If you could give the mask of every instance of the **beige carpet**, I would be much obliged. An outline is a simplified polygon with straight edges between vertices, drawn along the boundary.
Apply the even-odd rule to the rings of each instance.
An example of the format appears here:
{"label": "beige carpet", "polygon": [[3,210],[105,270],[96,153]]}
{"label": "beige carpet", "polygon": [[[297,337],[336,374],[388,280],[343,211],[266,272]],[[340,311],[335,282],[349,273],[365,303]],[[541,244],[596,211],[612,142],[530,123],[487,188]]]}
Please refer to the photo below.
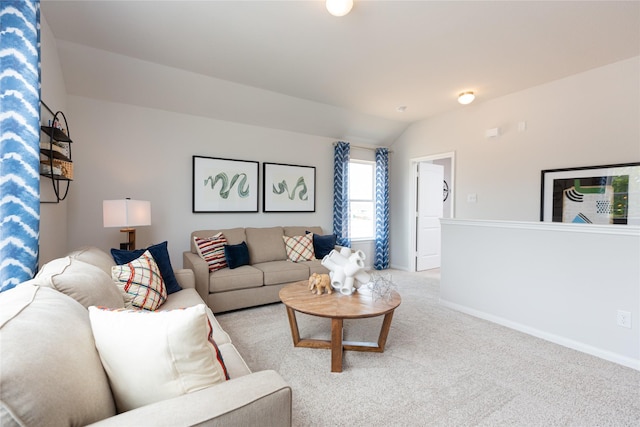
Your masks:
{"label": "beige carpet", "polygon": [[[500,426],[640,426],[640,372],[451,310],[438,304],[439,277],[437,272],[412,273],[390,270],[403,300],[395,314],[384,354],[345,352],[343,373],[330,373],[330,350],[293,348],[285,307],[281,303],[233,312],[217,316],[252,370],[275,369],[291,384],[293,392],[293,426]],[[382,318],[345,321],[345,340],[376,340]],[[330,320],[298,315],[301,337],[329,338]]]}

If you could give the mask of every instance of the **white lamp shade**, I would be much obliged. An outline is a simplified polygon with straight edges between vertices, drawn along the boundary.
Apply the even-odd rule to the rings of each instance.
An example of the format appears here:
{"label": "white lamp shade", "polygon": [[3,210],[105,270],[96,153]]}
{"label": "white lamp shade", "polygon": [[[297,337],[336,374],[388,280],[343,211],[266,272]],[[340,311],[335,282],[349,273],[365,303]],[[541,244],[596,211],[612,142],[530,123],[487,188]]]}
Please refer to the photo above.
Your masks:
{"label": "white lamp shade", "polygon": [[334,16],[340,17],[345,15],[349,13],[353,6],[353,0],[326,0],[326,7],[330,14]]}
{"label": "white lamp shade", "polygon": [[122,200],[107,200],[103,201],[103,221],[104,227],[124,227],[147,226],[151,224],[150,202],[135,200],[126,199]]}

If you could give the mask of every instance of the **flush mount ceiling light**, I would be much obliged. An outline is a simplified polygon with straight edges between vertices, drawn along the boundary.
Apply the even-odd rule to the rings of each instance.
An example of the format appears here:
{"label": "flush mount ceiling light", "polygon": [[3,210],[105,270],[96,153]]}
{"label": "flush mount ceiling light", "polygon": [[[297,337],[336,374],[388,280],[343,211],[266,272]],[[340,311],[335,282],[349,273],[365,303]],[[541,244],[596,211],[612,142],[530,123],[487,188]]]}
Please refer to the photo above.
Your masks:
{"label": "flush mount ceiling light", "polygon": [[353,6],[353,0],[326,0],[326,7],[329,13],[334,16],[339,17],[344,16],[350,12]]}
{"label": "flush mount ceiling light", "polygon": [[475,95],[473,91],[466,91],[468,92],[463,92],[459,94],[458,98],[458,102],[463,105],[466,105],[471,103],[475,99]]}

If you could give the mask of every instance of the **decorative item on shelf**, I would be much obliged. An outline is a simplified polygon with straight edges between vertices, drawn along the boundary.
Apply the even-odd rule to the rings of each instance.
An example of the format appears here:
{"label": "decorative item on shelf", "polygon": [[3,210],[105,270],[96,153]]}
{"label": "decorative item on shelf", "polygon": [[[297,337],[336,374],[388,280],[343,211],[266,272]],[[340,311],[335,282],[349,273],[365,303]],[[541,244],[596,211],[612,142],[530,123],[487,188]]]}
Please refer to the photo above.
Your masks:
{"label": "decorative item on shelf", "polygon": [[396,290],[397,288],[396,284],[392,281],[392,275],[389,273],[380,273],[374,272],[371,277],[371,282],[369,285],[374,301],[381,299],[387,302],[391,301],[392,297],[392,292]]}
{"label": "decorative item on shelf", "polygon": [[107,200],[103,201],[103,221],[104,227],[123,227],[120,231],[127,234],[127,241],[120,244],[120,249],[127,250],[135,250],[135,238],[136,230],[132,227],[141,226],[147,226],[151,225],[150,201],[146,201],[132,200],[128,198],[122,200]]}
{"label": "decorative item on shelf", "polygon": [[345,295],[350,295],[360,286],[370,281],[370,275],[364,271],[364,262],[366,255],[360,250],[353,252],[349,247],[343,247],[340,251],[332,250],[329,254],[325,256],[321,262],[330,272],[331,283],[332,287]]}
{"label": "decorative item on shelf", "polygon": [[333,292],[330,278],[328,274],[323,274],[313,273],[309,278],[309,289],[312,293],[320,295],[324,293],[325,289],[327,294],[331,294]]}

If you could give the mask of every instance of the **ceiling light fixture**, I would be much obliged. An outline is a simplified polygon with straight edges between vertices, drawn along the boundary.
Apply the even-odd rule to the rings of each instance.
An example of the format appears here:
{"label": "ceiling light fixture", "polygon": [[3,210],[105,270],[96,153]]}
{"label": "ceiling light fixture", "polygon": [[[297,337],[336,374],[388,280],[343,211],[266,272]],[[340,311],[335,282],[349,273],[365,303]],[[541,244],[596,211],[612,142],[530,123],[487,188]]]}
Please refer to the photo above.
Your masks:
{"label": "ceiling light fixture", "polygon": [[333,16],[340,17],[344,16],[350,12],[353,6],[353,0],[326,0],[326,7],[329,13]]}
{"label": "ceiling light fixture", "polygon": [[468,92],[463,92],[459,94],[458,98],[458,102],[463,105],[466,105],[471,103],[475,99],[475,95],[473,91],[466,91]]}
{"label": "ceiling light fixture", "polygon": [[403,105],[396,107],[396,111],[400,113],[404,113],[407,109],[407,107],[406,105]]}

